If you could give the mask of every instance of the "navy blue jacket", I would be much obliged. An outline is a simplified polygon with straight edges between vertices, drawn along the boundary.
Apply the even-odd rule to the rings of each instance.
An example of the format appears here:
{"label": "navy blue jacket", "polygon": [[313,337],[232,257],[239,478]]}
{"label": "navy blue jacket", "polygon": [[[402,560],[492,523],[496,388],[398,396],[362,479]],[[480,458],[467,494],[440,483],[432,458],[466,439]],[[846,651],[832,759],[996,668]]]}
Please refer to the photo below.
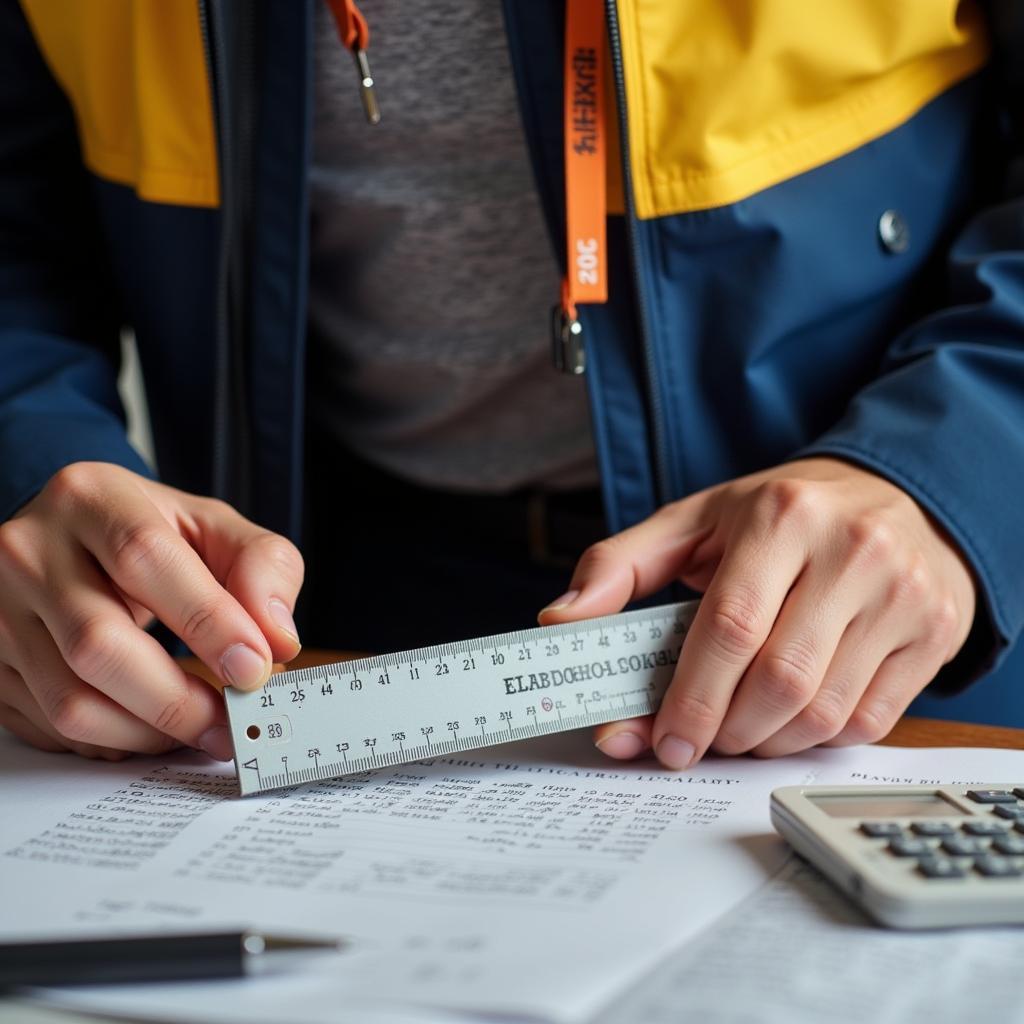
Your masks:
{"label": "navy blue jacket", "polygon": [[[587,377],[609,526],[618,531],[688,492],[801,455],[836,455],[881,473],[912,495],[953,537],[975,570],[980,610],[968,646],[932,689],[965,692],[942,703],[925,694],[917,710],[1024,726],[1024,540],[1019,511],[1024,502],[1024,206],[1005,186],[1013,152],[1013,110],[1002,109],[1008,90],[991,60],[949,74],[909,111],[873,125],[871,105],[862,103],[863,139],[822,153],[729,201],[672,199],[679,193],[635,180],[646,164],[639,119],[670,127],[688,96],[671,94],[671,74],[642,66],[658,43],[626,0],[607,3],[617,79],[625,205],[609,217],[611,298],[606,306],[581,307],[587,346]],[[301,520],[307,205],[311,112],[311,2],[208,3],[195,8],[216,131],[220,191],[210,203],[152,199],[143,185],[97,169],[88,134],[89,100],[59,64],[75,41],[51,41],[37,4],[0,1],[0,402],[0,520],[13,514],[61,467],[78,460],[102,460],[149,472],[127,441],[116,386],[119,329],[131,324],[140,346],[161,479],[186,491],[223,494],[264,525],[298,539]],[[547,0],[507,1],[506,22],[524,124],[554,245],[564,263],[561,95],[562,7]],[[895,210],[909,230],[909,247],[882,244],[878,223]],[[654,81],[670,91],[658,98],[641,92]]]}

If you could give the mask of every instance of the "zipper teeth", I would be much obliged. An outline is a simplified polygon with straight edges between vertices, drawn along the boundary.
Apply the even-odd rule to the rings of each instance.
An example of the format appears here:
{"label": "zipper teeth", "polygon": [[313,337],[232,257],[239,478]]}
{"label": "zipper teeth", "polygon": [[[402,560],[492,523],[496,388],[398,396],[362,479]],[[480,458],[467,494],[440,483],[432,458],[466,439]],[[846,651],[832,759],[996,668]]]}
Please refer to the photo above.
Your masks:
{"label": "zipper teeth", "polygon": [[634,197],[627,118],[627,103],[620,31],[616,4],[616,0],[606,0],[609,40],[613,63],[617,98],[621,158],[625,196],[627,236],[631,257],[641,344],[646,372],[648,397],[652,413],[650,427],[653,439],[655,486],[661,504],[669,500],[668,484],[670,479],[668,451],[663,426],[663,406],[657,384],[655,362],[650,341],[652,334],[649,314],[644,297],[643,283],[640,268],[641,253],[636,224],[637,220]]}
{"label": "zipper teeth", "polygon": [[236,152],[238,186],[236,190],[236,217],[233,249],[236,278],[233,297],[235,344],[231,354],[231,386],[233,390],[235,433],[236,485],[241,506],[248,514],[251,502],[250,478],[251,470],[250,413],[246,380],[248,326],[247,303],[251,291],[248,253],[251,243],[255,122],[256,69],[254,59],[254,7],[243,3],[239,10],[240,39],[239,52],[239,104],[238,141]]}
{"label": "zipper teeth", "polygon": [[228,473],[228,436],[230,417],[229,342],[227,320],[228,315],[227,272],[231,219],[231,205],[228,201],[230,178],[227,159],[230,142],[226,90],[222,80],[224,71],[218,76],[215,64],[216,39],[211,39],[209,25],[212,14],[207,0],[199,0],[200,31],[214,105],[213,111],[218,143],[220,207],[220,236],[218,250],[217,291],[215,305],[215,397],[212,465],[214,494],[230,501]]}

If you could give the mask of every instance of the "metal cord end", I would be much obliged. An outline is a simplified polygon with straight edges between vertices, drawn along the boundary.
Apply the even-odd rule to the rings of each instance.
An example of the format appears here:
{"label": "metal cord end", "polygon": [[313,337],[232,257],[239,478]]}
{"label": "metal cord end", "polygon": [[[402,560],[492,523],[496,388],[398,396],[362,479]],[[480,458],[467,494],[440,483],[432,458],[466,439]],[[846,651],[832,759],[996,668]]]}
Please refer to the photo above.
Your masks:
{"label": "metal cord end", "polygon": [[560,372],[577,376],[584,374],[586,367],[582,325],[578,318],[570,315],[564,308],[557,306],[553,308],[552,323],[552,355],[555,368]]}
{"label": "metal cord end", "polygon": [[366,49],[356,47],[352,51],[360,80],[360,95],[367,121],[371,126],[380,123],[381,117],[379,105],[377,100],[374,79],[372,75]]}

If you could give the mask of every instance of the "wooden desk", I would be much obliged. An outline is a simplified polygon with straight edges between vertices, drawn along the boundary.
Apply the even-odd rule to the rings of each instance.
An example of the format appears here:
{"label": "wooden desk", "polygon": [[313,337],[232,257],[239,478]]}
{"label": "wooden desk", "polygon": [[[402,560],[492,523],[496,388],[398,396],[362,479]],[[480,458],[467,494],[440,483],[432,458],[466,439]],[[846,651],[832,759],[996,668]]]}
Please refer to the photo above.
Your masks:
{"label": "wooden desk", "polygon": [[[913,747],[942,746],[988,747],[1024,749],[1024,730],[920,718],[906,717],[899,722],[883,743],[887,745]],[[350,660],[364,655],[356,653],[311,649],[304,649],[287,668],[299,668]],[[195,663],[189,658],[189,668],[197,670]]]}

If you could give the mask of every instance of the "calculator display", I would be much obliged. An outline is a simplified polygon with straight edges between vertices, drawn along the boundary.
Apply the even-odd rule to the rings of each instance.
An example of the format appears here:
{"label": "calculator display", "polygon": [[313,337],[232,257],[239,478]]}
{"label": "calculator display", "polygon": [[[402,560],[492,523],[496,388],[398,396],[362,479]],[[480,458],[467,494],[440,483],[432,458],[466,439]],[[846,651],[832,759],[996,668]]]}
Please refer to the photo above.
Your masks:
{"label": "calculator display", "polygon": [[969,816],[966,812],[936,793],[918,793],[914,794],[830,795],[807,795],[810,802],[832,817],[851,817],[869,819],[910,817],[934,817]]}

